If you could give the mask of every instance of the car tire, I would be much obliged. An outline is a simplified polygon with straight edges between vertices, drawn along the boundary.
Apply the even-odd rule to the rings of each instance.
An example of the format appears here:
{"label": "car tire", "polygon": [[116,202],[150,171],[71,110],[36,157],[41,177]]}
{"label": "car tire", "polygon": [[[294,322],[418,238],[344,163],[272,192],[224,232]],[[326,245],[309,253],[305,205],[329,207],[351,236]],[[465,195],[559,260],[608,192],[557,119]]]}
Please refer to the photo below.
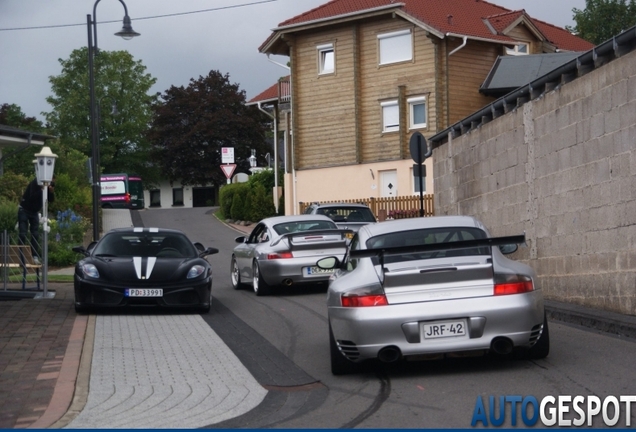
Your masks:
{"label": "car tire", "polygon": [[81,314],[85,314],[89,312],[89,308],[85,306],[80,306],[76,304],[74,306],[76,313]]}
{"label": "car tire", "polygon": [[203,314],[207,314],[209,313],[211,309],[212,299],[212,291],[210,287],[209,294],[208,304],[202,307],[201,309],[201,313]]}
{"label": "car tire", "polygon": [[244,285],[241,281],[240,272],[235,256],[232,256],[231,265],[231,280],[232,286],[234,290],[238,290],[244,287]]}
{"label": "car tire", "polygon": [[548,356],[550,349],[550,345],[549,330],[548,325],[547,316],[544,316],[544,320],[543,329],[538,341],[530,348],[527,354],[529,359],[542,359]]}
{"label": "car tire", "polygon": [[259,296],[269,295],[271,293],[271,289],[269,285],[265,282],[260,272],[260,269],[257,261],[254,261],[253,266],[253,289],[256,295]]}
{"label": "car tire", "polygon": [[343,375],[350,374],[356,372],[357,368],[356,364],[348,360],[340,351],[336,343],[330,323],[329,326],[329,336],[330,350],[331,370],[333,375]]}

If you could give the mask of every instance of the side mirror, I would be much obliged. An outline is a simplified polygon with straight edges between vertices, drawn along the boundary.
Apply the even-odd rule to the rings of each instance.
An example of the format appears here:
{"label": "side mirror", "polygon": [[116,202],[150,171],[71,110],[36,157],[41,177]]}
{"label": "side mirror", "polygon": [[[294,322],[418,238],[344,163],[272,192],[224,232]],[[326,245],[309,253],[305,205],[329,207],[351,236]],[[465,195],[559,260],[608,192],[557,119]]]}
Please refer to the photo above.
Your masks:
{"label": "side mirror", "polygon": [[509,244],[507,245],[500,245],[499,248],[502,254],[506,255],[507,254],[511,254],[517,251],[518,249],[518,245],[516,244]]}
{"label": "side mirror", "polygon": [[205,247],[199,242],[195,242],[194,245],[197,250],[201,253],[205,251]]}
{"label": "side mirror", "polygon": [[240,237],[236,237],[235,240],[236,243],[245,243],[246,241],[246,236],[238,236]]}
{"label": "side mirror", "polygon": [[339,259],[333,256],[329,256],[331,257],[326,257],[319,260],[316,264],[319,268],[324,269],[334,269],[340,266],[340,263]]}
{"label": "side mirror", "polygon": [[86,249],[82,246],[76,246],[72,248],[73,253],[74,252],[79,253],[85,256],[88,256],[88,253]]}
{"label": "side mirror", "polygon": [[219,249],[211,247],[209,247],[202,252],[200,254],[201,257],[205,256],[219,253]]}

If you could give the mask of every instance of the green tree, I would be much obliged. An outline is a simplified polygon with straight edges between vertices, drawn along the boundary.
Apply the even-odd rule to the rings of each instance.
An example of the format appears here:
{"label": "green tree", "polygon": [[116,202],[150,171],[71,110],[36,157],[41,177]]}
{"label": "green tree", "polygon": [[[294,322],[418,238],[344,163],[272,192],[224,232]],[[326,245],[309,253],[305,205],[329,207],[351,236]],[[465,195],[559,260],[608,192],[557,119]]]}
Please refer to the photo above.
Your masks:
{"label": "green tree", "polygon": [[574,14],[573,18],[576,23],[574,27],[567,26],[566,29],[591,42],[597,45],[602,43],[636,24],[636,0],[586,0],[586,8],[582,10],[575,8],[572,10]]}
{"label": "green tree", "polygon": [[221,148],[226,147],[233,147],[238,172],[247,172],[252,148],[261,157],[267,152],[265,134],[268,118],[255,107],[245,107],[245,92],[239,89],[238,84],[230,84],[229,74],[223,75],[217,71],[211,71],[208,75],[197,80],[191,79],[188,87],[170,87],[161,97],[163,103],[157,105],[151,129],[148,135],[153,145],[153,161],[160,166],[162,173],[172,181],[179,181],[187,185],[207,184],[224,185],[226,179],[221,169]]}
{"label": "green tree", "polygon": [[[31,179],[34,175],[34,171],[32,163],[35,153],[39,152],[39,147],[29,146],[4,148],[2,159],[2,171],[21,175]],[[42,122],[33,117],[29,117],[24,114],[19,106],[14,104],[2,104],[0,107],[0,124],[3,125],[18,128],[25,131],[47,134]]]}
{"label": "green tree", "polygon": [[[159,171],[149,161],[150,146],[145,137],[152,115],[152,108],[157,100],[157,96],[148,92],[157,80],[146,72],[146,67],[125,51],[99,51],[95,58],[95,94],[99,117],[99,159],[101,171],[106,173],[121,172],[132,172],[142,175],[147,186],[159,181]],[[49,77],[53,95],[45,99],[54,108],[50,113],[44,113],[54,135],[58,136],[63,147],[69,151],[76,150],[89,157],[92,152],[90,136],[88,60],[87,48],[73,50],[68,59],[59,61],[62,66],[61,75]],[[116,114],[111,108],[116,105]]]}

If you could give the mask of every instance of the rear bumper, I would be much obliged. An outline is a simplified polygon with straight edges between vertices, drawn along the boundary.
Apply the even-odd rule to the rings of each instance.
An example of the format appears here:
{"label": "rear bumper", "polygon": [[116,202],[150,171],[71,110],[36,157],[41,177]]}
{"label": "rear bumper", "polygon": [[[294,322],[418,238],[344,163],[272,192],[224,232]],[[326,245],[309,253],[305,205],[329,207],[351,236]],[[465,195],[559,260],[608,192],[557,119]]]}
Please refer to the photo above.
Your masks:
{"label": "rear bumper", "polygon": [[332,273],[327,273],[307,276],[303,272],[303,268],[316,266],[316,262],[323,257],[313,257],[301,258],[295,257],[288,259],[266,260],[259,260],[259,265],[261,276],[267,284],[275,286],[287,283],[288,285],[290,280],[292,284],[310,284],[328,281]]}
{"label": "rear bumper", "polygon": [[[529,347],[535,342],[537,332],[544,320],[543,298],[540,290],[531,293],[503,296],[447,300],[372,307],[347,308],[330,306],[328,310],[329,320],[337,343],[353,355],[347,357],[354,361],[375,358],[381,349],[388,346],[397,347],[404,356],[409,356],[489,349],[493,340],[497,337],[504,337],[510,339],[515,347]],[[422,333],[421,324],[439,321],[465,322],[466,334],[461,336],[427,339]]]}

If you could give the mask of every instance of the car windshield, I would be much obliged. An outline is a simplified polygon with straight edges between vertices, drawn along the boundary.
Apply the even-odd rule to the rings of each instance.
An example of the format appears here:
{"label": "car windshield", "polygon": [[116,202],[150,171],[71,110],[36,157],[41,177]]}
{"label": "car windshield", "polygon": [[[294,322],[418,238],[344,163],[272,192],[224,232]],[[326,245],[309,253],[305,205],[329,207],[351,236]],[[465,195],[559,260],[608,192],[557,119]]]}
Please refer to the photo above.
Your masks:
{"label": "car windshield", "polygon": [[[441,227],[436,228],[395,232],[376,236],[371,238],[366,241],[366,245],[368,249],[395,247],[404,247],[436,244],[441,243],[482,239],[487,238],[486,233],[482,230],[477,228],[463,227]],[[419,253],[411,253],[400,255],[386,256],[385,263],[423,259],[447,257],[460,256],[489,255],[491,252],[488,246],[474,248],[452,249]]]}
{"label": "car windshield", "polygon": [[290,233],[308,231],[316,230],[335,229],[339,228],[333,223],[328,221],[316,220],[302,220],[304,221],[287,222],[278,224],[273,227],[277,234],[282,235]]}
{"label": "car windshield", "polygon": [[372,211],[368,208],[365,207],[345,206],[339,207],[330,207],[320,208],[315,212],[318,214],[326,215],[336,222],[362,222],[371,223],[376,221]]}
{"label": "car windshield", "polygon": [[143,232],[126,232],[124,233],[110,233],[104,236],[102,240],[97,244],[93,252],[94,256],[117,257],[129,257],[133,256],[165,258],[179,258],[194,257],[198,256],[196,249],[186,236],[178,233],[171,233],[159,232],[155,233]]}

